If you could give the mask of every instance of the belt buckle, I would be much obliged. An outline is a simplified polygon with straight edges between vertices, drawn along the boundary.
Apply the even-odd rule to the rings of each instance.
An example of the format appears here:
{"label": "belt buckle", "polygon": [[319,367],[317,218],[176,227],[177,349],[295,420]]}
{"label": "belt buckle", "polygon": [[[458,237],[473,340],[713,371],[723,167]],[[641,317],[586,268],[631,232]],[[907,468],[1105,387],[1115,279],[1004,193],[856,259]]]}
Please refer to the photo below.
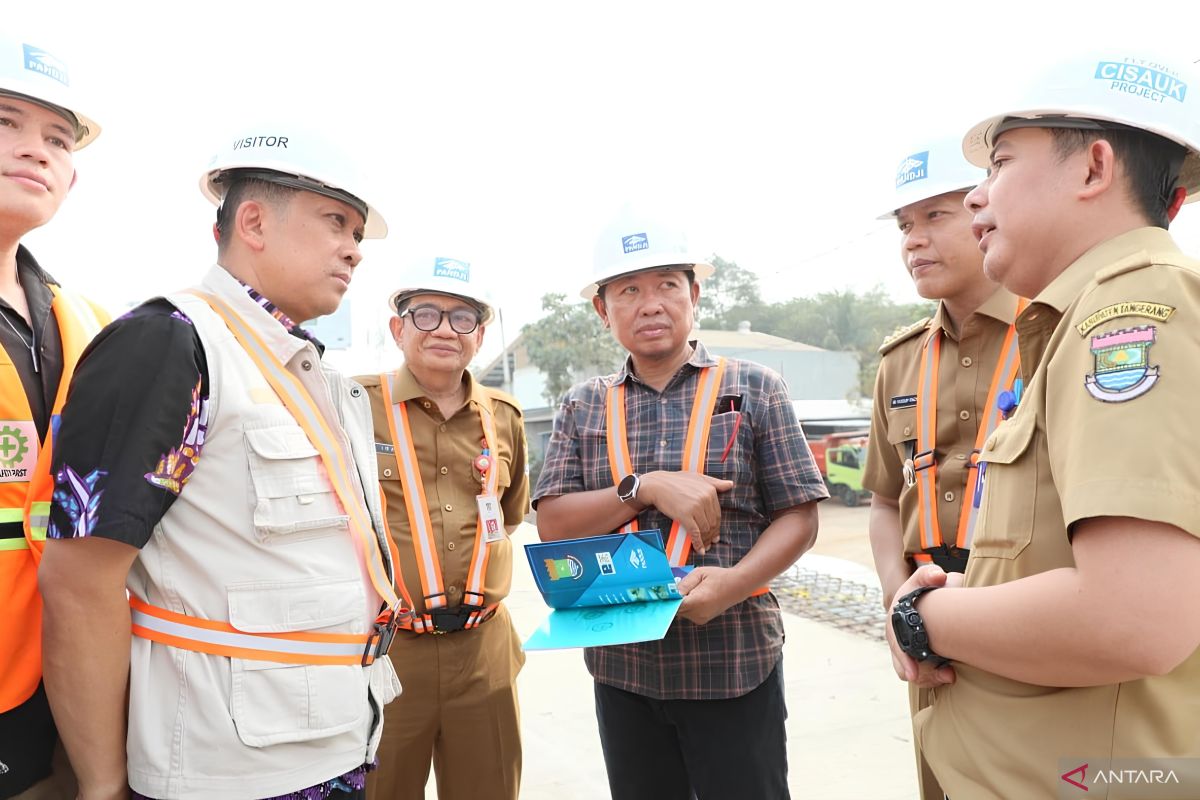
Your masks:
{"label": "belt buckle", "polygon": [[433,624],[433,634],[444,634],[456,632],[461,630],[465,627],[466,616],[463,612],[463,607],[459,606],[452,609],[444,608],[432,609],[429,614]]}

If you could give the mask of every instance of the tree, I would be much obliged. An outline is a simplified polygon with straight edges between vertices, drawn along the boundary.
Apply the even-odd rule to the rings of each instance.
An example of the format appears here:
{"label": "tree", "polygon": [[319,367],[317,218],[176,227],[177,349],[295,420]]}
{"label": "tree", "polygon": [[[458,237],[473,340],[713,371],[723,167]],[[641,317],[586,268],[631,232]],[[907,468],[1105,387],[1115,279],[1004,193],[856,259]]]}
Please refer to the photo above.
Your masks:
{"label": "tree", "polygon": [[611,373],[618,368],[625,356],[625,352],[604,327],[591,305],[583,303],[568,303],[564,294],[551,293],[542,296],[542,310],[547,313],[541,319],[522,328],[523,341],[531,362],[547,376],[543,395],[551,406],[555,405],[566,390],[582,376]]}
{"label": "tree", "polygon": [[714,254],[712,263],[715,268],[714,274],[703,281],[699,305],[699,318],[705,328],[724,329],[735,329],[739,319],[735,319],[743,309],[757,309],[763,305],[760,295],[757,274],[740,267],[734,262],[725,260]]}

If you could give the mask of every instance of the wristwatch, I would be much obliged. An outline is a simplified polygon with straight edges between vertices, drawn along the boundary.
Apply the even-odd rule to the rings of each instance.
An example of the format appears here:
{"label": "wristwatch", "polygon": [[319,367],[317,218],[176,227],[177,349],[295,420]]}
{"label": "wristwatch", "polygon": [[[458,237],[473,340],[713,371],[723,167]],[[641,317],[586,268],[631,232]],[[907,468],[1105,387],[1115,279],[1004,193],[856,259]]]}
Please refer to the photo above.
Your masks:
{"label": "wristwatch", "polygon": [[631,473],[623,478],[617,486],[617,493],[619,498],[622,502],[627,503],[636,499],[638,490],[640,486],[640,477],[635,473]]}
{"label": "wristwatch", "polygon": [[927,661],[938,667],[948,664],[950,660],[936,654],[930,648],[928,633],[923,619],[915,606],[916,602],[922,595],[939,587],[924,586],[916,589],[900,598],[894,606],[891,617],[892,627],[901,650],[918,662]]}

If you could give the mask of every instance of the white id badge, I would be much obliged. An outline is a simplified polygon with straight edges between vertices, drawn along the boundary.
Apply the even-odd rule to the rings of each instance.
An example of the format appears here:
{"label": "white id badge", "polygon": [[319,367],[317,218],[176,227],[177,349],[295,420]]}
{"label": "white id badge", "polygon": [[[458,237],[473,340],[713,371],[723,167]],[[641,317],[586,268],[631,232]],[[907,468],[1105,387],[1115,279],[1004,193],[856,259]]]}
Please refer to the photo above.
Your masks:
{"label": "white id badge", "polygon": [[497,496],[488,494],[481,494],[476,497],[479,515],[486,542],[502,541],[506,538],[501,511]]}

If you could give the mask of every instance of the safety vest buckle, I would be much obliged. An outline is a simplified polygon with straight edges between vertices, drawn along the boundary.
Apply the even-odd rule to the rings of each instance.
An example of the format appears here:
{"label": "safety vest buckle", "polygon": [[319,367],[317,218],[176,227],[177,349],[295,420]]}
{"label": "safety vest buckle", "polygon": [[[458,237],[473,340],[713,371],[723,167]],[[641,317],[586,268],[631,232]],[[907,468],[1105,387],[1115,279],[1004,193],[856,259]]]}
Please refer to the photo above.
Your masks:
{"label": "safety vest buckle", "polygon": [[375,622],[362,656],[362,666],[366,667],[371,665],[379,658],[387,654],[394,639],[399,622],[399,615],[389,610],[380,615]]}
{"label": "safety vest buckle", "polygon": [[[970,550],[947,544],[943,544],[936,547],[923,549],[922,554],[928,557],[932,562],[940,567],[946,572],[965,573]],[[929,563],[915,557],[921,554],[914,554],[914,559],[921,563]]]}
{"label": "safety vest buckle", "polygon": [[468,620],[473,612],[481,611],[482,607],[463,604],[453,608],[436,608],[429,611],[433,627],[431,632],[437,634],[446,634],[460,631],[465,629]]}

